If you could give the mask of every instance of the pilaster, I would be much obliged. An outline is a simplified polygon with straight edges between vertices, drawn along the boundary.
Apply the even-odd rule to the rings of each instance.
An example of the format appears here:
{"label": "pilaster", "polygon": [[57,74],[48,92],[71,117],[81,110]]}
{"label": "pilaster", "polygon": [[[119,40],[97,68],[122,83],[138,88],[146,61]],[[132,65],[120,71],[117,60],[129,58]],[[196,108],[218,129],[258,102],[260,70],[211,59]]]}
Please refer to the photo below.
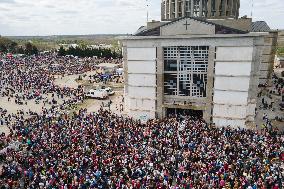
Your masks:
{"label": "pilaster", "polygon": [[207,74],[208,72],[207,78],[208,76],[207,83],[207,90],[206,88],[207,94],[206,105],[206,109],[203,116],[204,120],[208,123],[211,121],[213,105],[212,102],[213,102],[213,98],[214,78],[215,57],[215,46],[210,46],[209,49],[208,66]]}
{"label": "pilaster", "polygon": [[157,98],[157,108],[156,106],[157,112],[157,117],[160,118],[164,117],[163,100],[164,102],[164,87],[163,89],[164,83],[164,69],[163,52],[163,47],[159,46],[158,48],[157,46]]}

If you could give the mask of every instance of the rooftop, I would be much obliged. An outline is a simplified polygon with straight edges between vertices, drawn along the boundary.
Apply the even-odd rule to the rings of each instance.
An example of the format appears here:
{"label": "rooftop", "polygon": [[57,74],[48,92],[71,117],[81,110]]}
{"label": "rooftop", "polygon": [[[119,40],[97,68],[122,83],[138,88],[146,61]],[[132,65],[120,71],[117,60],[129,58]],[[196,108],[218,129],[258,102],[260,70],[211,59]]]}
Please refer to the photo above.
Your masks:
{"label": "rooftop", "polygon": [[271,31],[270,27],[268,25],[265,21],[255,21],[257,22],[252,22],[251,28],[251,32],[267,32]]}
{"label": "rooftop", "polygon": [[133,35],[138,36],[160,36],[160,28],[187,18],[189,18],[193,20],[207,24],[214,25],[216,26],[216,34],[245,34],[249,32],[225,26],[211,22],[203,18],[189,17],[182,17],[170,22],[163,23],[162,22],[160,26],[150,29],[147,30],[144,26],[143,30],[141,26],[138,31]]}

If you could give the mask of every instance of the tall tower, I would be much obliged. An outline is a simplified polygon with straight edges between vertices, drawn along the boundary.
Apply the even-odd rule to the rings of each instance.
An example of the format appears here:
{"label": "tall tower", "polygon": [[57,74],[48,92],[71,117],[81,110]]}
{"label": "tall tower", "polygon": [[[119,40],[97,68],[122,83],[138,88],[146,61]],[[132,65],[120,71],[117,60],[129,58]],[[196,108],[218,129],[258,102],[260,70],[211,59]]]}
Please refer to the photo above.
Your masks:
{"label": "tall tower", "polygon": [[161,17],[162,21],[170,21],[178,18],[185,17],[193,17],[216,18],[232,18],[237,19],[239,16],[240,0],[162,0],[161,9]]}

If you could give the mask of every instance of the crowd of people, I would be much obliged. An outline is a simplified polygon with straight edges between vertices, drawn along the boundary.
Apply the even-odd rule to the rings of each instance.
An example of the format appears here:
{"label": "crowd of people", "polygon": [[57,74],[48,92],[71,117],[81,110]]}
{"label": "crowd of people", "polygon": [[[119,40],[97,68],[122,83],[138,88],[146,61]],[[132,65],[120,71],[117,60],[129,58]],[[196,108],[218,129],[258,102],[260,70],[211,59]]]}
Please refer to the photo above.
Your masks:
{"label": "crowd of people", "polygon": [[14,131],[4,139],[8,141],[15,140],[19,141],[24,145],[20,151],[8,150],[2,157],[6,163],[0,176],[3,188],[57,188],[61,189],[78,188],[163,188],[244,188],[279,189],[284,186],[284,137],[280,135],[267,133],[263,134],[253,131],[240,129],[220,128],[208,125],[201,120],[185,117],[182,121],[179,117],[168,118],[161,120],[151,120],[144,124],[129,118],[125,118],[102,110],[96,113],[88,113],[83,109],[71,116],[65,115],[58,117],[50,117],[45,113],[26,120],[20,120],[14,126]]}
{"label": "crowd of people", "polygon": [[59,75],[76,74],[81,74],[85,73],[89,71],[96,70],[98,69],[97,65],[104,63],[118,64],[116,65],[121,66],[122,66],[122,59],[116,59],[98,58],[96,57],[80,58],[72,56],[45,56],[45,58],[41,61],[47,65],[46,69],[48,69],[50,73]]}
{"label": "crowd of people", "polygon": [[105,84],[108,82],[112,82],[116,83],[123,82],[123,78],[122,73],[117,73],[115,69],[106,72],[105,70],[100,68],[99,65],[107,63],[108,64],[110,64],[117,65],[117,69],[122,67],[122,59],[115,59],[99,58],[95,57],[91,58],[92,57],[86,58],[80,58],[72,56],[52,56],[47,59],[47,60],[50,64],[49,63],[47,68],[50,74],[51,73],[54,75],[58,75],[63,77],[67,75],[82,74],[77,78],[80,80],[87,80],[91,83],[97,83],[104,82]]}
{"label": "crowd of people", "polygon": [[276,94],[280,96],[282,95],[284,91],[283,92],[284,88],[284,83],[283,79],[280,78],[274,73],[272,77],[274,86],[276,86],[273,88],[275,89],[271,91],[271,93]]}
{"label": "crowd of people", "polygon": [[[51,62],[53,56],[29,56],[31,57],[20,58],[6,59],[4,63],[1,65],[0,82],[0,97],[3,99],[7,98],[8,102],[14,101],[15,104],[26,106],[29,101],[33,101],[37,104],[41,102],[45,105],[48,104],[54,108],[59,106],[60,109],[63,109],[63,107],[67,106],[71,103],[77,103],[82,102],[83,98],[83,89],[81,88],[74,89],[66,87],[59,87],[54,84],[54,76],[52,71],[46,69]],[[1,125],[9,125],[10,121],[14,116],[10,114],[3,108],[0,119]],[[26,113],[24,113],[30,117],[30,111]],[[57,104],[60,99],[62,102],[61,104]]]}
{"label": "crowd of people", "polygon": [[[55,84],[55,78],[59,76],[64,77],[65,75],[84,74],[89,71],[98,69],[96,66],[101,63],[111,63],[121,65],[123,60],[119,59],[111,59],[92,57],[94,58],[80,58],[72,56],[58,56],[55,54],[42,54],[44,55],[17,57],[8,57],[1,60],[0,69],[1,67],[0,78],[0,98],[5,99],[9,102],[25,106],[31,101],[33,101],[37,104],[49,105],[49,107],[56,108],[60,110],[83,101],[83,88],[72,88],[59,86]],[[2,107],[1,106],[0,119],[0,126],[7,125],[13,122],[15,116]],[[25,112],[25,117],[29,117],[31,113],[35,113],[33,109]]]}
{"label": "crowd of people", "polygon": [[[281,97],[284,92],[284,83],[283,79],[279,78],[274,72],[272,75],[272,85],[270,86],[268,86],[268,84],[263,85],[263,90],[261,90],[258,94],[259,99],[261,96],[261,104],[259,108],[264,109],[273,109],[274,104],[273,97],[271,96],[275,95]],[[265,92],[267,93],[265,96]],[[284,100],[282,99],[281,99],[282,101]]]}
{"label": "crowd of people", "polygon": [[[272,123],[275,121],[280,123],[284,123],[284,117],[282,112],[280,112],[284,109],[281,107],[283,103],[284,85],[283,79],[279,78],[274,72],[272,76],[271,84],[269,85],[266,83],[265,85],[261,86],[261,90],[257,95],[260,100],[258,107],[257,109],[256,107],[256,115],[261,112],[262,119],[261,128],[266,128],[264,129],[270,130],[274,127],[277,127]],[[280,132],[283,132],[283,129],[280,128]]]}
{"label": "crowd of people", "polygon": [[[270,132],[228,128],[218,128],[205,122],[201,119],[188,116],[181,117],[175,116],[162,119],[149,120],[145,123],[125,117],[103,109],[89,114],[86,109],[81,109],[77,112],[69,114],[61,110],[82,100],[82,89],[61,88],[55,85],[52,71],[46,70],[47,64],[53,64],[54,57],[38,56],[10,60],[1,65],[0,82],[0,94],[6,98],[17,99],[24,102],[28,99],[41,100],[51,104],[51,108],[43,107],[41,113],[20,111],[9,115],[6,110],[0,109],[1,122],[10,127],[10,135],[1,134],[0,153],[0,159],[2,166],[0,173],[0,188],[7,189],[21,188],[34,189],[42,188],[69,189],[86,189],[90,188],[111,189],[192,189],[197,188],[204,189],[219,188],[242,189],[280,189],[284,187],[284,136],[270,130]],[[60,70],[61,74],[84,72],[89,69],[84,66],[75,68],[68,68],[68,64]],[[45,101],[44,94],[52,95],[51,102]],[[60,66],[65,65],[61,61],[70,59],[66,57],[58,60]],[[56,103],[56,99],[64,100],[62,104]],[[18,144],[10,148],[11,144]]]}

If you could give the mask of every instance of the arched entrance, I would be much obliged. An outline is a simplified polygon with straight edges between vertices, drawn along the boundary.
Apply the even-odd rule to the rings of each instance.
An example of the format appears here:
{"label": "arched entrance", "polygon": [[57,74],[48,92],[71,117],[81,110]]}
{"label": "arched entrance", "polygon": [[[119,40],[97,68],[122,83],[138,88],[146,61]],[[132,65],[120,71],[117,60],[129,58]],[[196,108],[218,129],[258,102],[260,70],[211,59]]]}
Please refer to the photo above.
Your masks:
{"label": "arched entrance", "polygon": [[166,115],[169,116],[190,116],[194,118],[201,119],[203,118],[203,111],[201,110],[184,109],[175,108],[167,108]]}

